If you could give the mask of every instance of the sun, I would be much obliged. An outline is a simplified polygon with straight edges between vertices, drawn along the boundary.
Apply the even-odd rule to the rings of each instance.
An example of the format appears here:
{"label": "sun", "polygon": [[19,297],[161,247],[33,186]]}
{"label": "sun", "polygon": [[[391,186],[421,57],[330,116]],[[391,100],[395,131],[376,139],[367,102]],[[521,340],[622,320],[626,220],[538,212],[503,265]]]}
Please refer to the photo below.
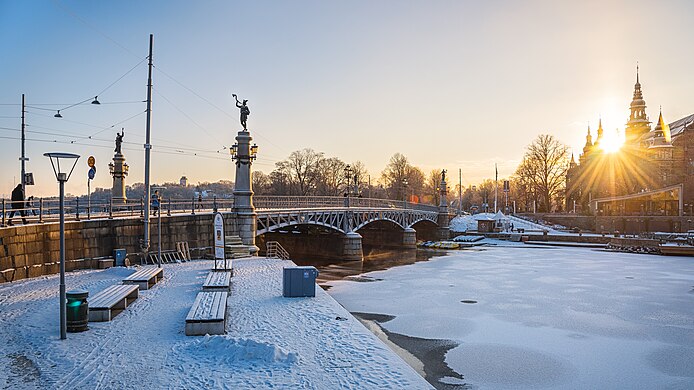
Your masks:
{"label": "sun", "polygon": [[609,153],[615,153],[619,151],[624,143],[624,139],[620,136],[616,130],[611,132],[606,130],[603,138],[600,143],[600,147],[604,152]]}

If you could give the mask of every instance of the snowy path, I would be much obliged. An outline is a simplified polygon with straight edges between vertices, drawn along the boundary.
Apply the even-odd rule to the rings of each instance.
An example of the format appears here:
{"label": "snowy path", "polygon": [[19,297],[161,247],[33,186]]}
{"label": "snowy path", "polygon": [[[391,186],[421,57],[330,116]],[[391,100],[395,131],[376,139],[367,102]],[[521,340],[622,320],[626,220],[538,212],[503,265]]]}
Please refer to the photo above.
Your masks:
{"label": "snowy path", "polygon": [[[232,292],[228,302],[228,335],[222,336],[188,337],[184,335],[184,320],[211,266],[211,262],[199,261],[164,266],[165,278],[152,289],[140,292],[140,298],[110,322],[90,323],[90,330],[82,333],[69,333],[67,341],[58,340],[58,276],[43,277],[0,286],[0,388],[101,389],[168,388],[298,388],[313,389],[336,388],[426,388],[426,382],[389,350],[319,287],[316,298],[290,299],[281,298],[281,260],[255,259],[234,261],[235,275],[232,279]],[[113,268],[102,271],[80,271],[66,274],[67,289],[86,288],[92,295],[132,273],[133,269]]]}
{"label": "snowy path", "polygon": [[459,345],[446,353],[446,362],[470,384],[479,388],[512,389],[554,388],[567,389],[694,389],[694,263],[691,258],[625,254],[579,248],[538,248],[520,247],[497,247],[455,252],[448,256],[368,274],[375,282],[332,281],[329,293],[350,311],[396,317],[381,324],[387,331],[411,337],[452,340]]}

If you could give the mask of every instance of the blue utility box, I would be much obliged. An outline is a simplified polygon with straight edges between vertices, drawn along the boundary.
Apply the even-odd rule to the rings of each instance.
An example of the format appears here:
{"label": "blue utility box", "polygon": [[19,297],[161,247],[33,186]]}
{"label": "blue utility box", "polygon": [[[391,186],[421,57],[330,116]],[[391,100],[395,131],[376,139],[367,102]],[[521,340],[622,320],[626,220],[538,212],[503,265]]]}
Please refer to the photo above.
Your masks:
{"label": "blue utility box", "polygon": [[127,253],[125,249],[114,249],[113,254],[113,256],[115,260],[115,266],[126,266],[125,262]]}
{"label": "blue utility box", "polygon": [[312,266],[298,266],[294,267],[285,267],[283,270],[283,297],[315,297],[316,279],[318,275],[318,270]]}

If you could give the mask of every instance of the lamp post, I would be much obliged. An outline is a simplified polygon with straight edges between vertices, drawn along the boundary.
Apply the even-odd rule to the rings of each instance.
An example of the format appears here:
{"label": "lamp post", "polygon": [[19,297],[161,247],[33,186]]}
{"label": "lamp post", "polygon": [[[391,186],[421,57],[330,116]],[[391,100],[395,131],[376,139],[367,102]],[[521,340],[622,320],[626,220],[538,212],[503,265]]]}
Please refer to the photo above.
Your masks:
{"label": "lamp post", "polygon": [[408,182],[407,178],[403,178],[402,180],[403,192],[403,207],[406,211],[407,207],[407,192]]}
{"label": "lamp post", "polygon": [[[65,249],[64,226],[64,185],[69,179],[80,156],[75,154],[54,152],[52,153],[44,153],[44,156],[49,157],[56,177],[59,183],[59,191],[60,195],[59,199],[60,217],[60,239],[59,244],[60,252],[60,339],[66,339],[67,326],[66,325],[66,300],[65,277]],[[64,161],[63,165],[69,165],[70,160],[74,160],[68,174],[60,165],[61,160]]]}
{"label": "lamp post", "polygon": [[344,195],[346,199],[346,207],[350,207],[351,184],[352,175],[353,171],[350,165],[348,163],[344,169],[345,178],[346,184],[346,191]]}

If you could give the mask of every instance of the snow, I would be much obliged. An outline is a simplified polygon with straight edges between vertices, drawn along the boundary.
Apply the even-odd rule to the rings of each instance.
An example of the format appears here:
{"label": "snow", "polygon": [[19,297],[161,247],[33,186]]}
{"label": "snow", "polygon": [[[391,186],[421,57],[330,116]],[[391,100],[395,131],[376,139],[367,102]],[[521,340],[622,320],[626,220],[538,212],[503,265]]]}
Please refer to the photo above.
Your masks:
{"label": "snow", "polygon": [[[515,389],[552,388],[567,389],[608,388],[614,389],[651,388],[694,389],[694,265],[690,258],[655,256],[609,252],[582,248],[542,248],[527,246],[493,246],[482,249],[453,252],[447,256],[363,275],[379,281],[372,283],[356,283],[347,280],[330,282],[329,293],[350,311],[396,317],[380,324],[384,331],[412,337],[453,341],[458,345],[448,351],[445,358],[447,364],[474,388]],[[450,377],[439,380],[449,384]]]}
{"label": "snow", "polygon": [[[80,333],[68,333],[68,340],[59,340],[58,277],[54,275],[0,285],[0,388],[34,389],[39,387],[81,389],[106,388],[120,389],[139,388],[312,388],[321,389],[344,388],[429,388],[428,383],[389,349],[324,291],[317,287],[315,298],[282,298],[282,267],[293,263],[274,259],[251,258],[246,260],[234,260],[234,275],[227,305],[227,334],[219,336],[184,336],[185,318],[212,265],[212,261],[195,261],[164,265],[164,279],[149,290],[141,291],[138,299],[110,322],[89,323],[90,330]],[[93,295],[134,272],[132,268],[117,267],[106,270],[77,271],[66,274],[67,289],[86,289]]]}
{"label": "snow", "polygon": [[478,225],[478,220],[499,220],[514,224],[514,229],[524,229],[527,231],[541,232],[546,229],[551,234],[563,234],[563,232],[558,231],[550,227],[532,222],[513,216],[505,216],[500,211],[496,214],[490,213],[480,213],[472,215],[457,216],[450,221],[450,229],[454,232],[458,232],[477,231]]}

